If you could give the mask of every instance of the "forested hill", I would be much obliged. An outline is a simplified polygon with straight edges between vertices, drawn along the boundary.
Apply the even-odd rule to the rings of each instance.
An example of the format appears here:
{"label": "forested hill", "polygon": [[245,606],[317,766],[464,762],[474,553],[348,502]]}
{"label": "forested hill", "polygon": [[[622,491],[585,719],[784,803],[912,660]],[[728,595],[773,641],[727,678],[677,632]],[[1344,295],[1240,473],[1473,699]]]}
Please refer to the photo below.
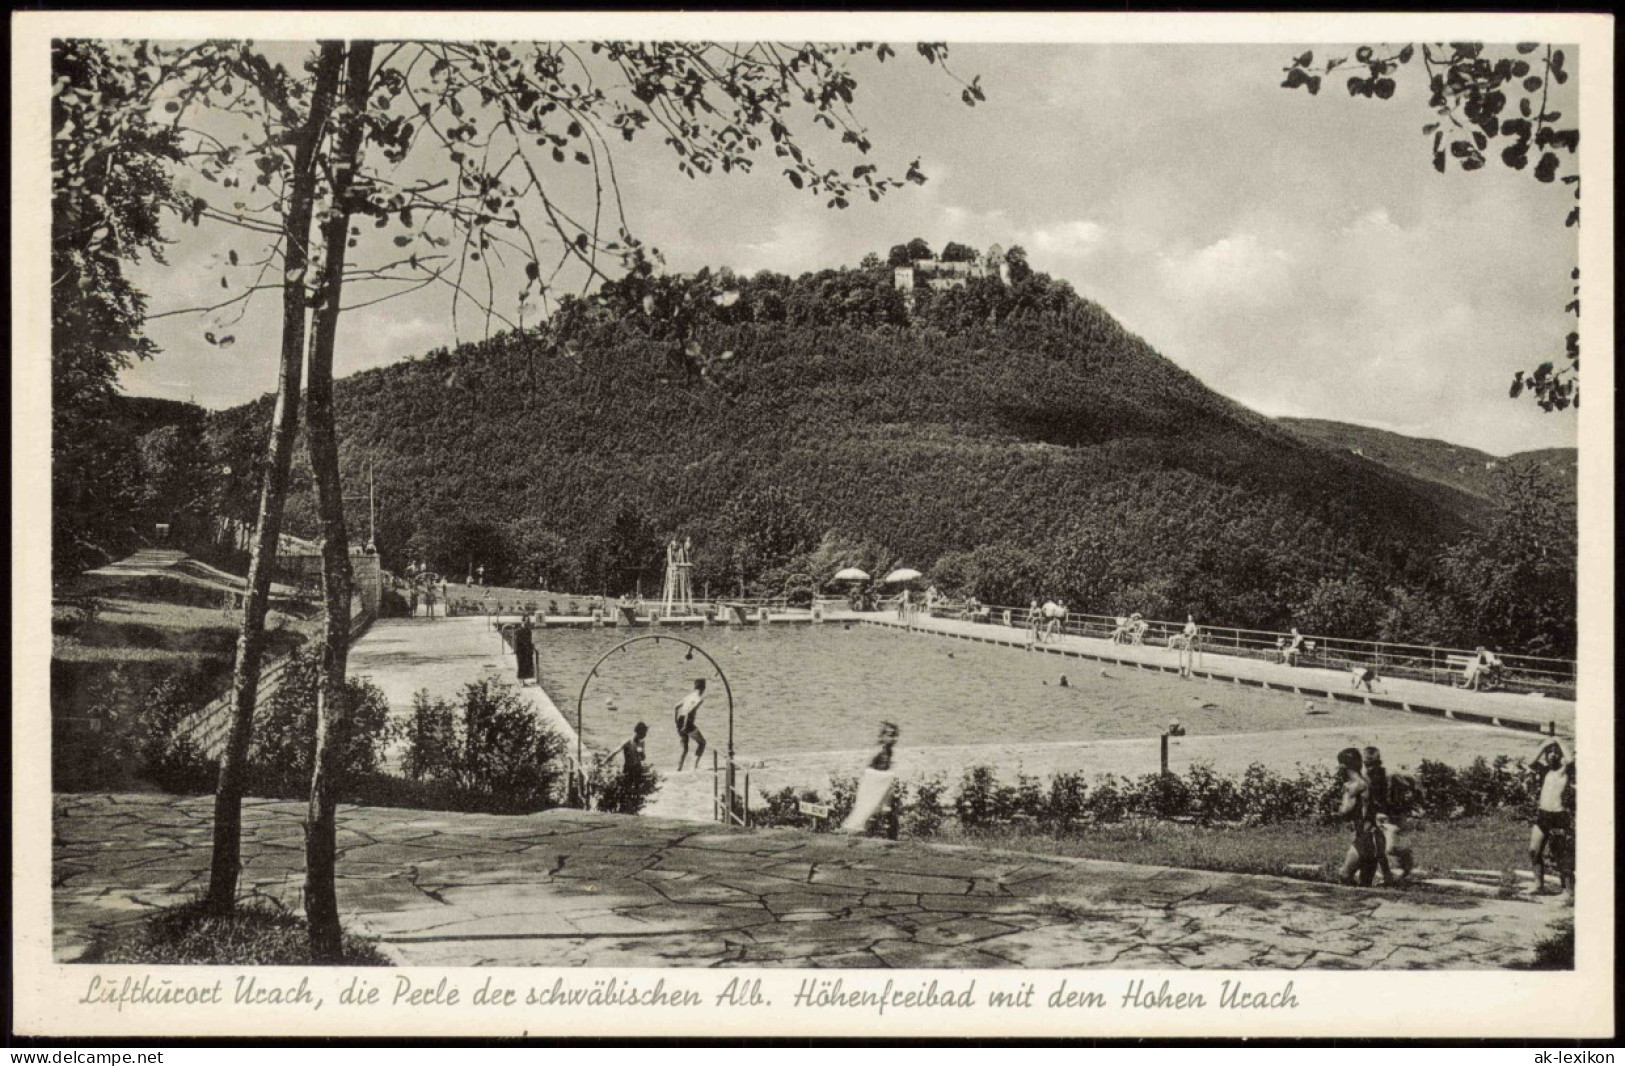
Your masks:
{"label": "forested hill", "polygon": [[1434,439],[1418,438],[1373,428],[1320,419],[1281,418],[1282,425],[1308,439],[1360,456],[1416,478],[1442,485],[1489,502],[1501,496],[1503,475],[1509,469],[1521,468],[1541,472],[1572,496],[1577,484],[1577,448],[1554,448],[1522,452],[1501,458],[1479,450]]}
{"label": "forested hill", "polygon": [[[693,538],[696,588],[772,590],[852,563],[877,572],[905,563],[991,602],[1054,595],[1083,610],[1132,610],[1257,625],[1282,625],[1330,583],[1378,594],[1427,582],[1437,551],[1468,528],[1461,514],[1384,467],[1317,446],[1204,387],[1064,284],[1023,270],[1011,286],[986,278],[944,293],[920,289],[911,314],[885,265],[870,259],[863,268],[787,276],[664,278],[635,276],[563,311],[545,333],[508,334],[359,374],[339,384],[338,407],[349,491],[365,491],[364,463],[374,459],[381,506],[379,544],[390,566],[423,557],[449,573],[484,564],[489,578],[585,590],[658,592],[667,537]],[[268,401],[218,417],[211,436],[257,449]],[[309,495],[293,500],[289,529],[309,525]],[[352,508],[352,528],[364,539],[364,511]]]}

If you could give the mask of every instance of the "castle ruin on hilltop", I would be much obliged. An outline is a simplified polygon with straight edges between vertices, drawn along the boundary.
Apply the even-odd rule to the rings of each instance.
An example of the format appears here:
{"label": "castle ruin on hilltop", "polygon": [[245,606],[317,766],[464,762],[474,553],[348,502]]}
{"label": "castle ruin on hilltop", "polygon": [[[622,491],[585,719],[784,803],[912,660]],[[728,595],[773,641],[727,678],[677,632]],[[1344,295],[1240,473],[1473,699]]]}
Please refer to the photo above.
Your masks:
{"label": "castle ruin on hilltop", "polygon": [[1010,285],[1010,267],[1001,248],[995,244],[983,255],[967,261],[947,261],[935,258],[919,259],[894,268],[894,286],[902,292],[911,309],[916,289],[922,286],[938,291],[964,287],[973,278],[996,277],[1005,285]]}

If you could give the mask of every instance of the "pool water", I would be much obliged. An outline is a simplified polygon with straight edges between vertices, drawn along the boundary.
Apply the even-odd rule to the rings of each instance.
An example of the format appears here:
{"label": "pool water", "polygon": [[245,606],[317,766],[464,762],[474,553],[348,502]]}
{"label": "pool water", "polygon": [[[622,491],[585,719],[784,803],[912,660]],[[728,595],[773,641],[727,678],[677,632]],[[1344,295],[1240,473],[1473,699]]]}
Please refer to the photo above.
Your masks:
{"label": "pool water", "polygon": [[[718,661],[733,691],[735,749],[742,757],[869,748],[883,719],[897,723],[905,747],[1045,742],[1156,737],[1176,718],[1191,735],[1297,729],[1327,724],[1324,717],[1307,716],[1304,697],[1176,677],[1094,662],[872,626],[828,624],[675,629],[610,656],[587,686],[582,715],[585,743],[602,750],[620,745],[640,719],[650,726],[650,751],[676,744],[672,710],[700,677],[707,679],[707,698],[698,715],[698,728],[719,752],[727,747],[728,703],[715,669],[673,637],[693,641]],[[628,638],[626,631],[550,629],[536,636],[540,682],[568,721],[577,723],[577,694],[597,659]],[[1401,713],[1339,703],[1335,720],[1340,725],[1391,723]]]}

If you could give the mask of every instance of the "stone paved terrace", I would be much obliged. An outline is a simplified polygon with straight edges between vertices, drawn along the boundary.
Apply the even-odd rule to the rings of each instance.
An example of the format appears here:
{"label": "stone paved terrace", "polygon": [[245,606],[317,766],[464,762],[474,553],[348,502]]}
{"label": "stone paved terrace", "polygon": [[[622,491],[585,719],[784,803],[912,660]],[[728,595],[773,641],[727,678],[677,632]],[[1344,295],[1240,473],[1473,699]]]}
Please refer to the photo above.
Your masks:
{"label": "stone paved terrace", "polygon": [[[1359,890],[1293,880],[1031,856],[984,849],[771,831],[728,831],[702,823],[560,811],[513,817],[347,807],[340,812],[340,905],[352,930],[375,936],[401,965],[461,965],[1137,968],[1500,968],[1525,962],[1563,904],[1417,891]],[[63,962],[79,958],[96,931],[191,897],[207,880],[212,799],[141,795],[55,797],[54,874],[55,953]],[[302,804],[252,799],[245,804],[244,890],[296,907],[302,876]]]}

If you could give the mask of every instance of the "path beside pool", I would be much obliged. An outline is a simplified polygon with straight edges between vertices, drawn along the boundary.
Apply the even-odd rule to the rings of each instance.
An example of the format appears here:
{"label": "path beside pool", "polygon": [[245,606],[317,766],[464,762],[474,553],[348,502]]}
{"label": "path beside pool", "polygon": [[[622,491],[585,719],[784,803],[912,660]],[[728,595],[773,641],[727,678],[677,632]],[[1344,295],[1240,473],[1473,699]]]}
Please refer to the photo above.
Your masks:
{"label": "path beside pool", "polygon": [[[516,683],[514,661],[501,636],[483,617],[440,619],[380,619],[351,648],[348,667],[352,677],[366,677],[386,695],[393,717],[404,718],[411,714],[414,697],[421,690],[437,698],[454,698],[466,684],[490,677],[512,684]],[[516,686],[515,691],[534,708],[537,714],[575,746],[575,729],[539,685]]]}
{"label": "path beside pool", "polygon": [[[1504,721],[1510,727],[1542,732],[1555,722],[1560,735],[1573,736],[1576,708],[1574,701],[1520,693],[1475,691],[1403,678],[1379,680],[1375,694],[1352,689],[1349,671],[1306,666],[1292,667],[1267,661],[1204,650],[1194,666],[1195,680],[1216,684],[1254,684],[1307,695],[1327,694],[1333,699],[1423,714],[1457,714]],[[1166,647],[1114,644],[1107,639],[1068,635],[1060,635],[1033,647],[1030,653],[1082,658],[1131,670],[1146,669],[1173,673],[1178,671],[1179,653]],[[906,625],[890,613],[845,614],[841,617],[870,624],[1027,649],[1027,630],[1000,625],[921,616]]]}
{"label": "path beside pool", "polygon": [[[732,831],[701,823],[556,810],[522,817],[345,807],[339,810],[338,900],[348,928],[373,937],[401,965],[464,965],[1167,969],[1493,969],[1528,963],[1553,921],[1571,912],[1553,898],[1502,900],[1435,892],[1350,889],[1289,879],[1030,856],[987,849],[807,834],[788,830]],[[213,798],[134,794],[55,796],[53,831],[54,944],[58,961],[78,960],[97,933],[191,898],[207,882]],[[251,799],[244,803],[243,891],[297,910],[303,873],[303,803]]]}

